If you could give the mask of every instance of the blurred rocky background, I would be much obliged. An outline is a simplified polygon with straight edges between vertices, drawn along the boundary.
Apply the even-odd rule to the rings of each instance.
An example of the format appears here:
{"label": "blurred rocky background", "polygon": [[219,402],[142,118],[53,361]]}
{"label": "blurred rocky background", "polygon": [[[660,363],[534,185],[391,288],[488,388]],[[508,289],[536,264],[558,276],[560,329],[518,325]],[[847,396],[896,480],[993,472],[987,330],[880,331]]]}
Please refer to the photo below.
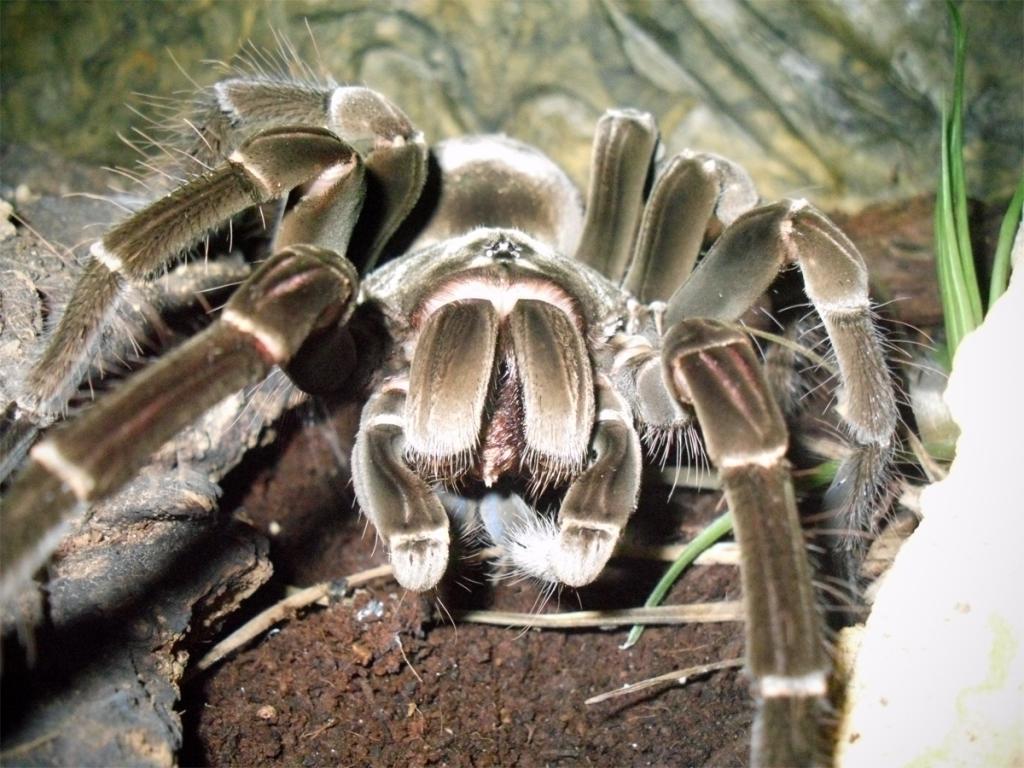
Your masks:
{"label": "blurred rocky background", "polygon": [[[195,82],[207,85],[223,73],[210,60],[230,61],[247,41],[276,50],[276,35],[286,37],[315,71],[332,74],[339,82],[367,84],[390,95],[433,140],[460,133],[503,131],[543,147],[585,184],[592,127],[604,108],[630,105],[656,114],[668,152],[692,146],[736,158],[750,170],[766,197],[803,195],[831,208],[856,209],[868,201],[903,199],[934,188],[940,116],[952,75],[952,46],[945,3],[934,0],[818,0],[809,3],[767,0],[492,0],[270,0],[258,4],[217,0],[129,2],[41,2],[6,0],[0,6],[1,141],[35,145],[92,163],[129,164],[132,154],[118,138],[140,122],[125,106],[139,94],[186,97]],[[969,38],[966,93],[969,184],[974,197],[1006,198],[1020,172],[1024,142],[1024,2],[962,2]]]}

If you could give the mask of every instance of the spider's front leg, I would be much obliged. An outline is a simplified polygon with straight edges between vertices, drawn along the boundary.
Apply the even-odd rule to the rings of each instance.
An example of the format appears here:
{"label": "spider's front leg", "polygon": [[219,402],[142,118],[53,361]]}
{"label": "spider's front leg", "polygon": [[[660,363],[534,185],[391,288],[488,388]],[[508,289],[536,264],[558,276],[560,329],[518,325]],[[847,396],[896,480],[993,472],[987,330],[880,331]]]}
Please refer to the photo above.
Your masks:
{"label": "spider's front leg", "polygon": [[[358,214],[359,263],[369,267],[419,197],[426,174],[426,148],[422,138],[401,111],[373,90],[355,87],[317,87],[253,78],[235,78],[214,85],[215,102],[200,118],[201,152],[211,169],[193,178],[122,222],[90,246],[90,258],[49,344],[28,375],[24,395],[18,402],[19,417],[44,427],[58,416],[91,364],[118,311],[133,290],[212,230],[248,208],[282,198],[298,187],[304,190],[303,202],[283,219],[274,243],[274,250],[297,241],[345,252],[339,238],[349,239],[353,206]],[[350,195],[338,181],[358,174],[359,196]],[[364,213],[360,207],[364,194],[372,200]]]}
{"label": "spider's front leg", "polygon": [[353,309],[358,286],[357,271],[345,258],[323,247],[295,244],[282,249],[258,269],[233,296],[214,324],[75,419],[56,429],[30,451],[30,463],[15,480],[0,507],[3,536],[0,540],[0,565],[3,569],[0,594],[4,599],[43,562],[59,539],[77,506],[111,494],[126,482],[161,445],[224,397],[264,378],[273,366],[280,365],[301,380],[305,355],[331,353],[345,362],[354,363],[352,341],[342,332]]}
{"label": "spider's front leg", "polygon": [[828,666],[822,640],[823,623],[816,607],[806,549],[798,517],[786,454],[788,438],[782,415],[770,392],[747,337],[712,320],[686,320],[673,327],[664,339],[662,357],[665,381],[677,401],[695,410],[710,457],[718,468],[741,551],[741,574],[746,616],[746,665],[758,705],[752,748],[753,766],[801,766],[821,764],[823,754],[821,724]]}
{"label": "spider's front leg", "polygon": [[354,173],[362,176],[359,158],[347,144],[325,130],[294,127],[269,130],[255,136],[218,167],[188,183],[123,222],[90,247],[91,256],[57,328],[39,361],[33,367],[27,380],[27,395],[20,405],[27,413],[50,413],[60,410],[88,367],[121,301],[136,283],[145,282],[151,274],[214,227],[248,207],[280,197],[292,188],[330,172],[334,181]]}

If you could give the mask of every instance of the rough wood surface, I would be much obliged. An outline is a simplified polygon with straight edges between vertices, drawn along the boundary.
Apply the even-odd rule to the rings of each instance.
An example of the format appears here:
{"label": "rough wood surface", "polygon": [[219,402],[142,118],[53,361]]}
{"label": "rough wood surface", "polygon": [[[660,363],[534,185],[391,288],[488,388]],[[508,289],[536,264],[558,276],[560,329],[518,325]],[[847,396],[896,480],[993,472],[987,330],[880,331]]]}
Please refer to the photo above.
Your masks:
{"label": "rough wood surface", "polygon": [[[218,479],[233,466],[260,435],[253,427],[273,419],[284,402],[261,401],[259,414],[241,394],[225,401],[165,448],[139,478],[110,499],[97,505],[60,545],[40,583],[25,584],[18,602],[4,607],[3,743],[0,758],[7,765],[172,765],[182,741],[182,725],[175,706],[187,657],[182,643],[204,636],[272,575],[266,539],[251,528],[222,517],[217,511]],[[18,225],[0,241],[0,396],[11,399],[44,337],[45,317],[64,302],[82,252],[69,246],[81,243],[88,227],[109,222],[115,207],[86,198],[55,196],[46,179],[70,178],[85,185],[96,181],[88,172],[61,176],[52,160],[23,150],[5,151],[4,195],[18,201]]]}

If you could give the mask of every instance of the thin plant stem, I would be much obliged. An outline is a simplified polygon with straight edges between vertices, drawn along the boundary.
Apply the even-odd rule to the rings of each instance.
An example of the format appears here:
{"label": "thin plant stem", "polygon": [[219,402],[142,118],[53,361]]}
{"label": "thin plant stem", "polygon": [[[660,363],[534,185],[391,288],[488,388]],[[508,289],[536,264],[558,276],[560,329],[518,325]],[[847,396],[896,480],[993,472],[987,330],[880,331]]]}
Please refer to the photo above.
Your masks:
{"label": "thin plant stem", "polygon": [[1011,251],[1019,226],[1024,205],[1024,176],[1023,174],[1001,224],[998,242],[994,259],[988,298],[989,309],[1007,288],[1011,266]]}
{"label": "thin plant stem", "polygon": [[943,306],[947,340],[947,366],[948,368],[962,339],[982,322],[983,310],[971,246],[967,212],[966,180],[963,151],[964,131],[963,101],[966,41],[966,32],[956,5],[947,1],[954,36],[954,81],[951,107],[943,109],[941,140],[940,180],[935,209],[935,243],[938,275]]}
{"label": "thin plant stem", "polygon": [[[712,522],[689,543],[659,581],[644,604],[645,608],[656,607],[660,604],[671,587],[677,580],[681,574],[699,555],[732,530],[733,525],[731,513],[727,511]],[[620,647],[624,650],[636,644],[645,629],[642,625],[636,624],[632,628],[625,642]]]}

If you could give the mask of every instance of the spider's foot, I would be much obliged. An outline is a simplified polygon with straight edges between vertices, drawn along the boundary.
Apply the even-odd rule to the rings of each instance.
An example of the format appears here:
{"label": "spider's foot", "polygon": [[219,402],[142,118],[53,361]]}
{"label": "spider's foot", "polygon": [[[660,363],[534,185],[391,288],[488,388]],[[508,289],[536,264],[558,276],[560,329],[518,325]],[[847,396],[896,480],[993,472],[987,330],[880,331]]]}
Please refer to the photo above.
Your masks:
{"label": "spider's foot", "polygon": [[582,523],[570,520],[562,525],[557,542],[557,549],[552,560],[555,578],[560,582],[569,586],[578,587],[591,583],[600,574],[615,548],[621,530],[619,526],[608,524]]}
{"label": "spider's foot", "polygon": [[449,557],[449,531],[446,526],[427,531],[410,534],[395,534],[390,537],[390,555],[395,578],[403,587],[412,591],[421,592],[435,587],[446,571]]}

